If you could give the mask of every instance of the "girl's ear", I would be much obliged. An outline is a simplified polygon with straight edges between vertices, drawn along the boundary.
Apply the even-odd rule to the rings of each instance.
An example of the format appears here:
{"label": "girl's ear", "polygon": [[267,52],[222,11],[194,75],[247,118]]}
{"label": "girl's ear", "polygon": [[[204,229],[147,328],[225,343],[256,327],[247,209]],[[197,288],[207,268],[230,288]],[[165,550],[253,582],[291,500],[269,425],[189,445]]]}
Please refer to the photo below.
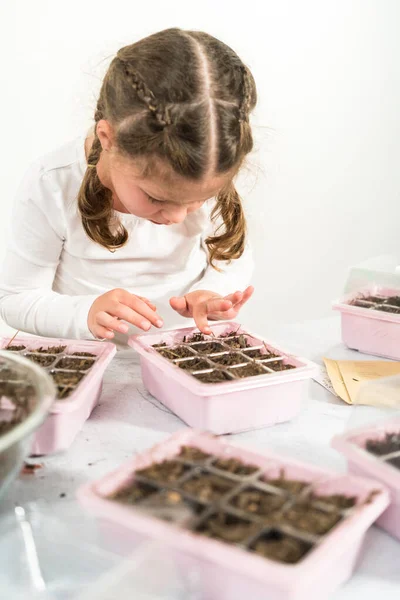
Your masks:
{"label": "girl's ear", "polygon": [[104,151],[108,151],[112,148],[114,141],[114,137],[112,125],[106,120],[102,118],[96,125],[96,130],[97,136]]}

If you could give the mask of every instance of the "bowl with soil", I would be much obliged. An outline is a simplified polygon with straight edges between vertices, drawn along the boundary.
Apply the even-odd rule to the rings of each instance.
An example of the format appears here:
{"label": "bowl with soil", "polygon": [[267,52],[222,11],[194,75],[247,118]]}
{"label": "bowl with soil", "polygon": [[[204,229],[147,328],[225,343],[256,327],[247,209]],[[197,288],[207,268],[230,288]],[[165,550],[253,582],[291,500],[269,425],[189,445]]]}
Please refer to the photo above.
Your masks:
{"label": "bowl with soil", "polygon": [[341,313],[342,340],[350,348],[364,353],[393,359],[400,360],[400,289],[386,288],[374,285],[367,287],[356,293],[347,296],[338,302],[334,303],[333,308]]}
{"label": "bowl with soil", "polygon": [[390,492],[391,504],[378,520],[377,524],[400,541],[400,417],[393,417],[383,422],[348,431],[344,435],[333,437],[332,446],[341,452],[347,460],[349,472],[373,478],[387,487]]}
{"label": "bowl with soil", "polygon": [[22,356],[49,376],[53,381],[56,387],[56,399],[47,418],[35,435],[32,448],[32,455],[42,455],[64,450],[69,447],[96,405],[101,393],[104,372],[115,354],[116,348],[114,344],[102,342],[81,341],[47,338],[36,338],[18,336],[17,340],[1,339],[0,347],[6,350],[9,356]]}
{"label": "bowl with soil", "polygon": [[30,453],[33,437],[44,421],[56,396],[56,391],[53,381],[46,372],[30,361],[14,353],[0,351],[0,497],[20,470],[24,460]]}
{"label": "bowl with soil", "polygon": [[261,455],[234,446],[221,438],[191,430],[185,430],[124,464],[115,471],[94,482],[85,485],[78,492],[79,499],[91,513],[114,524],[115,529],[123,535],[144,536],[162,540],[176,557],[183,571],[193,567],[201,572],[201,597],[223,600],[241,600],[245,594],[253,600],[268,598],[291,600],[326,597],[351,575],[367,529],[385,509],[389,503],[388,493],[379,483],[348,475],[337,474],[270,453]]}
{"label": "bowl with soil", "polygon": [[230,322],[212,324],[212,334],[206,337],[193,328],[184,328],[155,334],[139,335],[130,338],[129,343],[140,355],[143,382],[149,392],[190,426],[218,434],[223,434],[259,428],[291,419],[299,413],[308,383],[315,370],[315,365],[309,361],[289,354],[270,342],[266,342],[259,336],[251,333],[236,322]]}

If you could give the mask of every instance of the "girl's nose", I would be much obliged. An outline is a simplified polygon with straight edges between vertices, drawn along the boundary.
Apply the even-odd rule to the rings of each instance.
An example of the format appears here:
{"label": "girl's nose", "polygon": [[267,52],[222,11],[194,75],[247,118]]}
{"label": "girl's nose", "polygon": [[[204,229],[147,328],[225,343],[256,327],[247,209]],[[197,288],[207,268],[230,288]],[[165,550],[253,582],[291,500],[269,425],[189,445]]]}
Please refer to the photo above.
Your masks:
{"label": "girl's nose", "polygon": [[165,211],[165,214],[169,222],[174,224],[178,224],[182,222],[183,222],[187,215],[187,207],[183,206],[176,205],[176,206],[169,208],[168,211]]}

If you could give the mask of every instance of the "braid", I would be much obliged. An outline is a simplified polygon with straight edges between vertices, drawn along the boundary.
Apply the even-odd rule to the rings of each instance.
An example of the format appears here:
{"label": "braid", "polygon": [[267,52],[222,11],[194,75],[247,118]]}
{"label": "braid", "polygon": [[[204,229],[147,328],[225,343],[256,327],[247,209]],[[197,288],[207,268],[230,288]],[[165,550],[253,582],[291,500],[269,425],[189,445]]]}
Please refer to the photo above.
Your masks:
{"label": "braid", "polygon": [[248,71],[246,66],[242,64],[240,67],[242,78],[242,96],[241,101],[239,107],[239,122],[244,122],[248,121],[248,119],[252,103],[252,87]]}
{"label": "braid", "polygon": [[156,99],[153,92],[149,88],[141,77],[139,73],[133,68],[131,64],[123,60],[117,55],[118,59],[123,66],[124,72],[131,82],[132,86],[135,90],[138,97],[146,106],[153,115],[161,127],[165,127],[171,124],[171,119],[168,107],[164,106],[158,101]]}

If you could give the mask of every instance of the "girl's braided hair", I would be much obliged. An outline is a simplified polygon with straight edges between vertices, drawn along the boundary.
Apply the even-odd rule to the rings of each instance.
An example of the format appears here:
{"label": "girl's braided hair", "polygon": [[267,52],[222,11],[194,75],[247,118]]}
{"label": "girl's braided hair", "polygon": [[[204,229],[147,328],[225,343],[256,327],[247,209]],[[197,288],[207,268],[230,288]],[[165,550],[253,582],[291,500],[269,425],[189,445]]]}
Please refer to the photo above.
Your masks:
{"label": "girl's braided hair", "polygon": [[[172,168],[175,173],[188,179],[200,180],[207,175],[235,174],[254,145],[248,116],[256,104],[256,89],[254,80],[249,70],[231,48],[206,33],[169,29],[150,36],[134,44],[121,48],[111,63],[103,81],[94,118],[96,124],[102,119],[106,119],[114,126],[117,150],[125,157],[145,159],[149,173],[154,159],[160,159]],[[94,139],[88,158],[88,165],[78,195],[78,205],[85,231],[91,239],[112,251],[126,244],[129,235],[121,223],[115,228],[111,192],[100,182],[96,168],[102,149],[95,127]],[[218,194],[212,216],[213,221],[220,219],[223,224],[213,237],[206,240],[212,265],[216,261],[227,261],[240,257],[245,246],[246,224],[240,198],[231,179],[230,183]]]}

